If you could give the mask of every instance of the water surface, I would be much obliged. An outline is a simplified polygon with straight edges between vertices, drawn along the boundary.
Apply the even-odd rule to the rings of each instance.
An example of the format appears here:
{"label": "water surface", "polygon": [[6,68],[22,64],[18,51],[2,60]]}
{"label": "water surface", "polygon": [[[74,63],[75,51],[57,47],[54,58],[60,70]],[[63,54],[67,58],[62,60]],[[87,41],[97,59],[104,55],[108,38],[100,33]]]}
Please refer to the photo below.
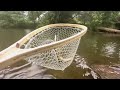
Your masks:
{"label": "water surface", "polygon": [[[92,79],[97,77],[96,74],[89,68],[93,65],[110,65],[114,63],[120,64],[120,35],[118,34],[100,33],[87,32],[82,38],[78,49],[77,54],[74,59],[73,63],[67,68],[63,71],[55,70],[48,69],[43,67],[37,66],[26,65],[27,67],[22,68],[14,70],[12,70],[12,68],[20,67],[26,63],[28,63],[27,62],[23,60],[11,66],[11,69],[5,71],[3,72],[2,70],[0,77],[3,78],[9,78],[13,79],[17,78],[21,79],[24,78],[33,79],[31,78],[44,79],[42,78],[51,79],[55,78],[60,79]],[[28,33],[32,31],[33,30],[25,29],[0,29],[0,51],[6,48],[12,44],[20,39]],[[4,76],[3,74],[4,72]],[[11,70],[11,73],[10,71]]]}

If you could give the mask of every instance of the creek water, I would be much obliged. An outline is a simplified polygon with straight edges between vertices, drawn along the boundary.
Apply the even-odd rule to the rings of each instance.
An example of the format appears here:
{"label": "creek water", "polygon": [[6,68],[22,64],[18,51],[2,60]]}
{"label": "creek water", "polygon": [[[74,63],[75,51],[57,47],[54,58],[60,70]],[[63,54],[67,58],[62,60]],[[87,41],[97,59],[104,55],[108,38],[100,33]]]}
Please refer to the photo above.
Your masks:
{"label": "creek water", "polygon": [[[23,65],[28,62],[24,61],[26,60],[22,60],[12,65],[11,65],[9,69],[7,69],[0,71],[0,78],[3,79],[94,79],[99,77],[90,67],[93,65],[110,65],[115,63],[118,64],[120,63],[120,34],[101,33],[89,32],[89,29],[88,31],[81,39],[79,47],[77,51],[77,55],[76,55],[72,64],[63,71],[48,69],[43,67],[27,64],[24,67]],[[0,51],[8,47],[20,39],[27,34],[33,30],[27,29],[0,29]],[[22,65],[22,69],[21,67]],[[20,70],[19,68],[20,66]]]}

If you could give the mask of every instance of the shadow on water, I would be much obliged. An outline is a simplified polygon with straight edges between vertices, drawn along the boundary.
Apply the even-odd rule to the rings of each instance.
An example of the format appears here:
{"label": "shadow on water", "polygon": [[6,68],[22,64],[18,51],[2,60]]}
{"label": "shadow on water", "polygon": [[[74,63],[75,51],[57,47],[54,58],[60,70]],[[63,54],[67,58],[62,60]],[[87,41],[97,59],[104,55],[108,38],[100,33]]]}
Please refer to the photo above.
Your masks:
{"label": "shadow on water", "polygon": [[[107,69],[105,70],[109,71],[113,71],[108,67],[112,64],[120,64],[120,39],[120,35],[116,34],[99,33],[87,32],[82,38],[78,49],[77,54],[74,59],[73,63],[63,71],[51,70],[52,69],[42,68],[44,67],[29,64],[24,60],[21,61],[13,65],[9,68],[2,71],[0,71],[0,78],[5,79],[9,79],[7,78],[13,79],[17,78],[18,79],[44,79],[44,78],[48,79],[52,79],[56,78],[61,79],[94,79],[101,78],[104,75],[106,75],[110,78],[108,75],[108,72],[103,72],[103,71],[100,72],[101,69],[100,68],[103,68],[103,66]],[[0,30],[0,50],[2,50],[6,48],[24,36],[32,30],[25,29],[27,30],[21,30],[17,29],[19,30]],[[96,71],[95,68],[99,68],[99,69],[97,72],[97,73],[95,73]],[[94,67],[92,66],[97,65]],[[105,65],[106,65],[107,65],[106,68]],[[99,71],[100,73],[99,74],[98,72]],[[100,78],[100,74],[101,74],[101,76]],[[99,65],[104,65],[102,66]]]}

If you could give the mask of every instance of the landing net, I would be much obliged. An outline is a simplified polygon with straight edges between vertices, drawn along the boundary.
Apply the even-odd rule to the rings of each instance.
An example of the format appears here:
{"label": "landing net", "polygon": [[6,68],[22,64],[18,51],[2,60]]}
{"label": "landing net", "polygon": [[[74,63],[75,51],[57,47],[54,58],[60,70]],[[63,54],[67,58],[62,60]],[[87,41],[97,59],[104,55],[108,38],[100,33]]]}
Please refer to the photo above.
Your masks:
{"label": "landing net", "polygon": [[[24,59],[30,62],[34,64],[40,65],[44,67],[46,67],[52,69],[59,70],[63,70],[71,64],[73,60],[76,53],[77,49],[78,48],[81,37],[74,39],[73,40],[69,42],[68,40],[67,43],[64,43],[60,45],[57,46],[59,47],[55,47],[51,49],[49,49],[31,56]],[[81,28],[68,26],[57,26],[53,27],[49,27],[33,36],[26,44],[25,42],[24,49],[26,49],[33,48],[44,45],[48,44],[62,40],[66,40],[66,38],[68,38],[81,32],[82,30]]]}

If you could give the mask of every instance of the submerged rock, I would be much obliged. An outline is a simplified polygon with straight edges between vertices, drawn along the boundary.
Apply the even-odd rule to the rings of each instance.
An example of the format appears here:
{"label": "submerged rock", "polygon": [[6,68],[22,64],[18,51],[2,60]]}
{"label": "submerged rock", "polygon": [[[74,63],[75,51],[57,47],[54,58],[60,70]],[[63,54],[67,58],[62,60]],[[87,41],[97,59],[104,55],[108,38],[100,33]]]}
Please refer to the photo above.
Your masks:
{"label": "submerged rock", "polygon": [[80,67],[80,68],[85,70],[86,72],[86,73],[82,75],[84,76],[90,76],[94,78],[92,79],[97,79],[101,77],[97,77],[99,76],[93,71],[91,67],[89,67],[89,64],[88,66],[86,60],[77,54],[76,53],[74,60],[75,58],[76,63],[76,67]]}
{"label": "submerged rock", "polygon": [[98,74],[99,74],[102,79],[120,79],[120,64],[117,64],[113,65],[93,65],[91,68]]}

